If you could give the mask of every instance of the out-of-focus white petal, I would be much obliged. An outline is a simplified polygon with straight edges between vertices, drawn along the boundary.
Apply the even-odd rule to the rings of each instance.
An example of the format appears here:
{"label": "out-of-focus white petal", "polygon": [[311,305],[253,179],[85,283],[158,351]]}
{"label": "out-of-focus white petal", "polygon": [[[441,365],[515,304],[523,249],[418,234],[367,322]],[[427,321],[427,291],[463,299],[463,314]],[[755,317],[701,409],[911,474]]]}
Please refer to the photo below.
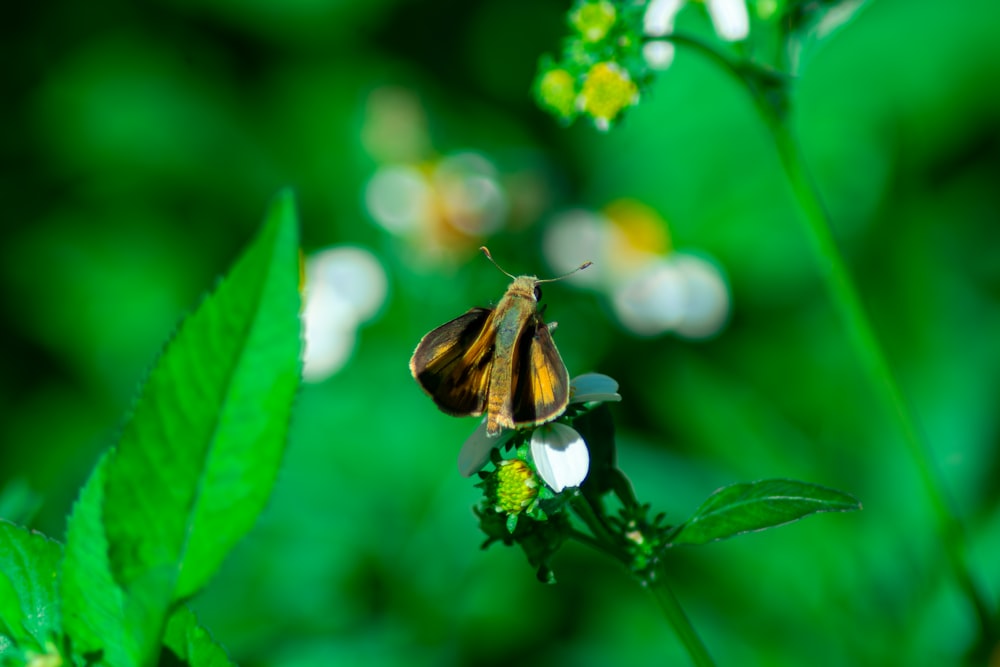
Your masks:
{"label": "out-of-focus white petal", "polygon": [[504,443],[513,435],[514,431],[510,430],[504,431],[497,437],[489,437],[486,432],[486,419],[484,418],[479,425],[466,440],[461,449],[458,458],[458,468],[461,475],[465,477],[469,477],[482,469],[489,460],[492,449]]}
{"label": "out-of-focus white petal", "polygon": [[371,318],[384,304],[387,292],[387,278],[377,258],[369,251],[360,247],[342,246],[319,251],[307,258],[305,271],[304,304],[302,315],[305,344],[303,375],[305,380],[312,382],[322,381],[340,369],[348,360],[354,348],[357,329],[361,323]]}
{"label": "out-of-focus white petal", "polygon": [[386,274],[377,257],[371,252],[363,248],[351,246],[338,246],[314,253],[308,258],[306,268],[307,285],[320,286],[333,290],[353,309],[358,321],[363,322],[369,320],[382,306],[386,300],[388,282]]}
{"label": "out-of-focus white petal", "polygon": [[632,332],[641,335],[654,336],[672,329],[683,319],[686,305],[686,293],[683,273],[672,263],[661,259],[635,275],[615,290],[612,303],[615,312],[622,324]]}
{"label": "out-of-focus white petal", "polygon": [[605,259],[608,249],[612,244],[611,238],[613,231],[607,219],[599,214],[583,209],[574,209],[560,213],[547,225],[543,242],[543,249],[547,259],[557,275],[563,275],[572,272],[584,261],[589,260],[595,262],[589,269],[575,273],[567,278],[567,282],[580,286],[597,287],[606,277],[608,263]]}
{"label": "out-of-focus white petal", "polygon": [[643,46],[643,56],[647,64],[651,69],[658,70],[667,70],[672,63],[675,53],[675,47],[673,43],[663,40],[655,40],[647,42]]}
{"label": "out-of-focus white petal", "polygon": [[644,34],[651,36],[662,36],[672,32],[674,19],[685,0],[652,0],[647,7],[644,17]]}
{"label": "out-of-focus white petal", "polygon": [[699,256],[680,253],[675,253],[672,257],[674,265],[683,273],[686,296],[683,319],[675,327],[676,333],[687,338],[705,338],[718,332],[726,321],[730,307],[730,299],[727,284],[718,267],[713,263]]}
{"label": "out-of-focus white petal", "polygon": [[355,345],[357,328],[359,324],[355,311],[345,299],[331,287],[322,283],[307,284],[302,314],[304,341],[303,379],[308,382],[320,382],[338,371],[349,359]]}
{"label": "out-of-focus white petal", "polygon": [[430,185],[424,176],[416,167],[400,165],[380,167],[367,184],[365,194],[366,208],[376,223],[391,232],[399,234],[415,231],[427,225],[433,210],[433,197]]}
{"label": "out-of-focus white petal", "polygon": [[621,397],[618,393],[618,383],[612,378],[606,375],[597,373],[588,373],[576,377],[571,380],[571,403],[581,403],[595,401],[621,401]]}
{"label": "out-of-focus white petal", "polygon": [[552,423],[541,426],[533,432],[531,440],[531,452],[537,471],[544,481],[557,493],[562,491],[566,488],[579,486],[585,479],[589,470],[589,452],[586,444],[580,434],[570,427],[560,423]]}
{"label": "out-of-focus white petal", "polygon": [[496,168],[490,160],[478,153],[466,152],[455,154],[442,159],[435,168],[432,177],[445,218],[455,229],[472,236],[486,235],[499,229],[504,224],[509,207],[506,194],[498,180]]}
{"label": "out-of-focus white petal", "polygon": [[747,38],[749,31],[749,17],[745,0],[705,0],[707,9],[717,34],[722,39],[728,41],[740,41]]}

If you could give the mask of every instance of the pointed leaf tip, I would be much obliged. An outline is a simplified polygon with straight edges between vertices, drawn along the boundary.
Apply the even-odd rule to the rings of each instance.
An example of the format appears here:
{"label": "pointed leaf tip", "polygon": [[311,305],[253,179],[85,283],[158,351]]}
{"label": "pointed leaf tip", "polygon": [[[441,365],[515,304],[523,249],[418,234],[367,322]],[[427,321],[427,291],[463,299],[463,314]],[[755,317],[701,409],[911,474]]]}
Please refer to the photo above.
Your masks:
{"label": "pointed leaf tip", "polygon": [[687,521],[676,528],[671,544],[701,544],[724,539],[748,532],[759,531],[794,522],[811,514],[822,512],[844,512],[861,510],[861,504],[855,497],[845,492],[814,484],[788,479],[771,479],[722,487],[710,496]]}
{"label": "pointed leaf tip", "polygon": [[299,383],[301,364],[298,227],[293,195],[286,189],[271,204],[261,231],[216,288],[183,323],[149,377],[107,465],[102,519],[109,546],[110,570],[124,594],[130,633],[138,638],[140,663],[157,651],[167,613],[176,601],[187,598],[204,585],[236,542],[250,529],[272,489],[284,447],[292,404]]}

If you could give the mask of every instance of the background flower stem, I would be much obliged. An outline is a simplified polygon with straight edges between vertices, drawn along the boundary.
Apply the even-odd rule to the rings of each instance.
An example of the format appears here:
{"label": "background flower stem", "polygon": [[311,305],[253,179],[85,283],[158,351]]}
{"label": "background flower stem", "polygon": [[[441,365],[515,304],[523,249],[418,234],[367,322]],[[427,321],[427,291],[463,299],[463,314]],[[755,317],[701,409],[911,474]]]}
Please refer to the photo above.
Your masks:
{"label": "background flower stem", "polygon": [[831,220],[804,165],[800,151],[789,127],[790,86],[792,79],[775,70],[748,62],[737,62],[704,41],[675,33],[664,38],[695,50],[720,66],[746,87],[774,139],[778,154],[793,194],[802,214],[800,218],[816,254],[821,275],[834,306],[846,328],[860,362],[873,387],[890,412],[917,470],[934,515],[937,530],[950,566],[963,590],[975,608],[984,642],[992,645],[998,638],[991,608],[968,565],[965,550],[965,531],[948,493],[928,442],[903,394],[861,302],[859,294],[831,232]]}
{"label": "background flower stem", "polygon": [[984,638],[993,639],[992,614],[981,589],[970,571],[965,554],[965,531],[945,486],[928,442],[901,390],[899,384],[863,307],[857,290],[831,232],[831,220],[805,168],[800,152],[788,125],[787,116],[780,116],[757,94],[757,105],[774,138],[777,150],[791,189],[802,213],[800,217],[817,257],[822,279],[854,345],[858,357],[874,388],[888,408],[915,465],[937,521],[937,528],[949,562],[961,586],[974,605]]}

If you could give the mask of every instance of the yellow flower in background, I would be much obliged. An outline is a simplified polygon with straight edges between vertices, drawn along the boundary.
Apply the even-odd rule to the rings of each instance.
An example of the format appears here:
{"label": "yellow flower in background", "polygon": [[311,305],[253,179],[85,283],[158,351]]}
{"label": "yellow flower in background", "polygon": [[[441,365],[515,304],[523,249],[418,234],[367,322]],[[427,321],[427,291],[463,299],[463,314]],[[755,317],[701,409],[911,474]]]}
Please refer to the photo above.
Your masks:
{"label": "yellow flower in background", "polygon": [[577,104],[578,108],[592,117],[598,129],[605,131],[609,129],[611,123],[623,109],[638,103],[639,99],[638,88],[625,69],[612,62],[602,62],[595,65],[587,72]]}
{"label": "yellow flower in background", "polygon": [[610,30],[614,25],[617,17],[616,9],[612,3],[603,0],[596,2],[585,2],[579,5],[570,15],[570,23],[578,31],[585,41],[596,42],[605,38]]}
{"label": "yellow flower in background", "polygon": [[567,282],[598,291],[604,295],[619,322],[632,333],[641,336],[656,336],[668,332],[690,339],[708,338],[719,332],[728,318],[730,307],[729,289],[723,273],[717,263],[699,252],[674,251],[667,223],[656,210],[635,200],[621,199],[608,204],[601,212],[581,210],[565,212],[548,226],[544,243],[545,252],[554,269],[565,272],[577,257],[593,258],[594,264],[592,270],[567,278]]}
{"label": "yellow flower in background", "polygon": [[576,102],[577,94],[575,78],[566,70],[561,68],[547,70],[541,77],[537,86],[537,97],[542,106],[558,114],[563,120],[570,120],[576,113]]}

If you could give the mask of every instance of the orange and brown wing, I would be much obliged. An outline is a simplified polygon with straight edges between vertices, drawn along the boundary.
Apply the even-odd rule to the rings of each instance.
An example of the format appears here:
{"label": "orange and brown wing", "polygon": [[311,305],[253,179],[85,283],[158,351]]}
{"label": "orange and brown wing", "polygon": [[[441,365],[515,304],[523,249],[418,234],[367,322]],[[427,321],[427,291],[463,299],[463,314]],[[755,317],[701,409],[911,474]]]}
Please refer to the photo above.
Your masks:
{"label": "orange and brown wing", "polygon": [[563,412],[569,400],[569,375],[552,338],[550,328],[536,315],[532,327],[528,327],[519,344],[520,352],[514,378],[515,396],[513,420],[517,427],[538,425],[553,419]]}
{"label": "orange and brown wing", "polygon": [[494,310],[485,308],[474,308],[463,315],[431,331],[421,339],[410,361],[411,374],[442,411],[455,416],[476,416],[482,414],[486,407],[495,334],[492,330],[491,322]]}

